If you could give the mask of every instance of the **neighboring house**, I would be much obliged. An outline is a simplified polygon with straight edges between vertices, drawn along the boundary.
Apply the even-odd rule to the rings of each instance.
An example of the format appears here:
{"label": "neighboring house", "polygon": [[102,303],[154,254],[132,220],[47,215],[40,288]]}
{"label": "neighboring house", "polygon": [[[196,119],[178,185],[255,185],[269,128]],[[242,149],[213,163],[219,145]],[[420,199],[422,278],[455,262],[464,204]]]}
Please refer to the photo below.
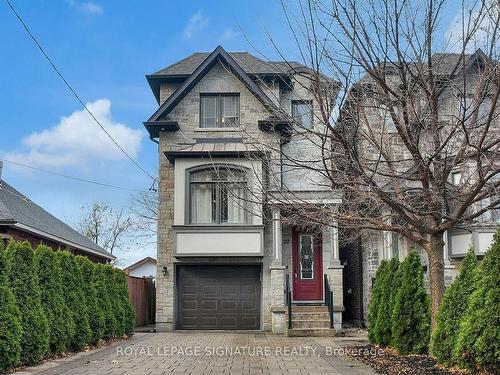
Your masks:
{"label": "neighboring house", "polygon": [[[158,331],[181,329],[234,329],[263,330],[292,335],[331,335],[329,315],[325,305],[325,289],[333,291],[333,327],[341,330],[343,319],[363,323],[375,271],[381,259],[396,255],[403,257],[407,249],[406,242],[381,232],[365,243],[340,248],[337,222],[318,224],[311,215],[311,223],[293,219],[295,209],[313,212],[316,206],[335,211],[342,202],[341,192],[332,191],[328,182],[304,168],[287,163],[287,156],[303,155],[313,163],[322,161],[321,151],[299,132],[290,131],[297,123],[320,134],[325,130],[318,103],[307,85],[315,84],[310,70],[298,63],[266,62],[246,52],[228,53],[220,46],[210,53],[195,53],[147,77],[159,105],[158,110],[144,124],[152,140],[158,144],[159,160],[158,269],[163,271],[156,278],[157,297],[156,322]],[[334,99],[339,91],[338,83],[322,76],[318,87]],[[294,323],[292,330],[287,329],[287,312],[285,295],[290,290]],[[462,255],[461,245],[452,245],[448,258]]]}
{"label": "neighboring house", "polygon": [[82,255],[87,257],[94,262],[103,263],[109,262],[115,259],[114,256],[72,228],[55,217],[33,202],[28,198],[8,184],[4,180],[0,179],[0,240],[3,240],[6,245],[10,239],[30,242],[33,247],[43,244],[50,246],[55,250],[60,249],[67,250],[76,255]]}
{"label": "neighboring house", "polygon": [[157,260],[150,257],[146,257],[142,259],[125,268],[124,267],[124,272],[130,276],[137,277],[148,277],[155,278],[157,271]]}
{"label": "neighboring house", "polygon": [[[355,321],[366,320],[367,310],[376,271],[381,261],[395,257],[403,261],[411,248],[415,248],[420,252],[425,271],[425,282],[429,288],[428,262],[427,255],[418,245],[398,234],[386,231],[370,231],[365,234],[357,247],[350,246],[348,251],[340,252],[345,275],[357,269],[362,270],[362,278],[350,277],[344,278],[344,292],[350,291],[343,296],[347,311]],[[470,116],[473,108],[472,101],[477,90],[475,82],[479,81],[479,69],[486,64],[487,57],[479,50],[472,54],[463,56],[459,54],[434,54],[432,57],[435,74],[443,83],[444,89],[438,100],[440,119],[444,125],[450,122],[450,118],[460,118],[462,111],[466,108],[466,116]],[[358,134],[367,129],[366,124],[370,123],[370,130],[374,132],[378,131],[386,137],[386,154],[393,155],[394,164],[402,171],[409,171],[414,161],[399,136],[388,110],[376,94],[372,79],[368,74],[356,83],[355,87],[351,92],[353,96],[352,103],[348,100],[343,109],[347,115],[340,125],[346,129],[353,124],[361,125]],[[457,274],[459,263],[472,245],[478,256],[482,256],[492,243],[493,236],[500,223],[500,209],[494,209],[484,213],[474,222],[458,225],[444,234],[444,251],[445,285],[449,285]],[[473,179],[477,171],[473,168],[457,166],[450,175],[448,183],[457,187],[469,178]],[[368,144],[367,137],[359,136],[358,140],[359,148],[365,159],[377,161],[380,155],[376,149]],[[478,111],[478,122],[491,111],[493,97],[486,95],[480,105]],[[388,82],[392,82],[396,86],[399,78],[398,70],[388,63],[385,72]],[[499,113],[497,113],[489,132],[492,141],[498,138],[500,130]],[[477,210],[490,204],[489,198],[486,202],[475,203]],[[353,113],[356,119],[350,119],[349,113]],[[462,57],[465,61],[462,67]],[[454,70],[455,65],[460,67]]]}

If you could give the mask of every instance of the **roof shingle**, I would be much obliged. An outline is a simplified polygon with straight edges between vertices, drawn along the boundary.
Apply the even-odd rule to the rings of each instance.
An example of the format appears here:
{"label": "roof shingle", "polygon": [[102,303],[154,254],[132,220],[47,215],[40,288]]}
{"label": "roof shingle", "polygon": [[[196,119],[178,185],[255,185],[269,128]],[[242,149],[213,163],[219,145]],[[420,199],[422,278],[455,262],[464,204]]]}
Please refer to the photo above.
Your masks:
{"label": "roof shingle", "polygon": [[83,251],[89,249],[96,253],[100,254],[104,257],[110,259],[116,258],[114,256],[72,228],[43,209],[4,181],[0,179],[0,224],[21,224],[28,227],[69,242],[75,245],[74,247]]}

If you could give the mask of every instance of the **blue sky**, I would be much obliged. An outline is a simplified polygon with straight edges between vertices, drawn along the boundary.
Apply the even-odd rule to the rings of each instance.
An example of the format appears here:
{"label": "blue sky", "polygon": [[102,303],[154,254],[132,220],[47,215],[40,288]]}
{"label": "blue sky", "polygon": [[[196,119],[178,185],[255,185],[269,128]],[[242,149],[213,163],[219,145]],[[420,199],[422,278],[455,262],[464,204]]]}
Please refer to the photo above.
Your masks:
{"label": "blue sky", "polygon": [[[155,144],[148,140],[142,124],[156,109],[157,105],[144,76],[176,61],[195,51],[210,51],[220,43],[228,50],[251,50],[246,38],[271,57],[276,57],[266,35],[270,33],[281,42],[286,40],[287,31],[281,20],[280,6],[277,1],[257,1],[247,2],[159,1],[137,2],[123,1],[11,0],[42,45],[75,89],[100,115],[104,125],[110,128],[135,159],[151,173],[156,174],[157,156]],[[147,190],[151,182],[113,147],[94,123],[81,113],[82,108],[43,58],[4,2],[0,6],[0,71],[0,89],[1,116],[0,157],[67,174],[135,189]],[[2,176],[7,181],[50,212],[72,225],[76,224],[81,216],[81,206],[96,201],[107,201],[117,208],[128,208],[131,197],[130,192],[93,186],[5,164]],[[119,254],[125,264],[145,255],[155,255],[155,248],[150,245],[144,249],[138,248]],[[87,131],[71,134],[71,128],[84,124]]]}
{"label": "blue sky", "polygon": [[[61,71],[106,127],[138,162],[154,175],[157,170],[156,145],[148,140],[142,124],[156,109],[157,105],[144,76],[176,61],[195,51],[211,51],[220,43],[229,51],[254,51],[250,43],[269,58],[278,58],[268,38],[269,33],[289,59],[297,59],[295,46],[282,15],[278,0],[227,1],[145,1],[12,0],[14,5]],[[82,108],[47,63],[5,3],[0,3],[0,71],[0,101],[1,105],[0,130],[0,157],[75,176],[146,191],[151,181],[119,153],[92,121],[82,113]],[[32,200],[71,225],[75,225],[81,216],[81,207],[95,201],[109,202],[115,208],[128,208],[131,197],[130,192],[89,185],[5,164],[2,177]],[[118,254],[125,265],[145,255],[155,256],[155,246],[147,245]],[[456,14],[452,11],[444,15],[452,20]]]}

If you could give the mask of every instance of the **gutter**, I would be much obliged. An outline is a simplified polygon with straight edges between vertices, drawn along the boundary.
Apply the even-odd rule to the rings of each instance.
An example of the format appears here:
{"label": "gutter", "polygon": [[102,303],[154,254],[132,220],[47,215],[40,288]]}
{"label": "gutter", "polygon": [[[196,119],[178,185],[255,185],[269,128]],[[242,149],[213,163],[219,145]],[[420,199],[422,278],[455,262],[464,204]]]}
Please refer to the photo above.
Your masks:
{"label": "gutter", "polygon": [[27,232],[43,237],[47,239],[62,243],[72,247],[107,259],[113,260],[117,258],[111,254],[107,255],[90,248],[75,243],[62,238],[39,230],[19,223],[16,223],[10,226],[21,230]]}

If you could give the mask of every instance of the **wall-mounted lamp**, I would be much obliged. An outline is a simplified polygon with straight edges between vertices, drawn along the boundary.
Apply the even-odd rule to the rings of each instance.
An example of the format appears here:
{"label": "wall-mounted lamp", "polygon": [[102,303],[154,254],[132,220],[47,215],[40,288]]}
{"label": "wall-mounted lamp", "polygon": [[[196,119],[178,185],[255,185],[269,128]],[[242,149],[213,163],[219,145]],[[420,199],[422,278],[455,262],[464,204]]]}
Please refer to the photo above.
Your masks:
{"label": "wall-mounted lamp", "polygon": [[167,267],[165,266],[163,266],[162,271],[163,276],[166,277],[168,272]]}

